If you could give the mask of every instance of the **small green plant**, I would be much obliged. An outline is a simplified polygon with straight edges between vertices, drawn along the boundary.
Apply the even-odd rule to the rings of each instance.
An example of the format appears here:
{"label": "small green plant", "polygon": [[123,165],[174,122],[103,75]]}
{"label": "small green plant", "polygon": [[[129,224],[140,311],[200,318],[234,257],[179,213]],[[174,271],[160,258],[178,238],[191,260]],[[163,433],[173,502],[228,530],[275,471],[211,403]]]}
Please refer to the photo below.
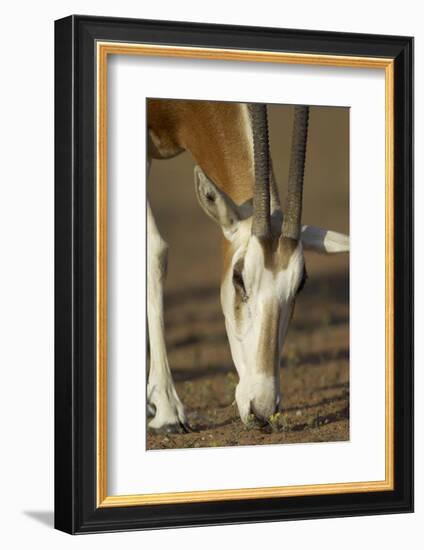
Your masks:
{"label": "small green plant", "polygon": [[270,426],[272,430],[272,431],[276,432],[280,430],[280,422],[281,414],[280,412],[276,412],[276,413],[270,416],[268,420]]}
{"label": "small green plant", "polygon": [[289,431],[291,426],[291,422],[288,413],[282,413],[284,414],[280,414],[279,424],[282,431]]}
{"label": "small green plant", "polygon": [[245,425],[245,429],[250,430],[258,427],[258,422],[254,414],[252,413],[250,413],[247,418]]}
{"label": "small green plant", "polygon": [[287,366],[291,367],[295,367],[296,366],[300,363],[300,359],[296,350],[292,348],[288,350],[286,356],[286,360]]}

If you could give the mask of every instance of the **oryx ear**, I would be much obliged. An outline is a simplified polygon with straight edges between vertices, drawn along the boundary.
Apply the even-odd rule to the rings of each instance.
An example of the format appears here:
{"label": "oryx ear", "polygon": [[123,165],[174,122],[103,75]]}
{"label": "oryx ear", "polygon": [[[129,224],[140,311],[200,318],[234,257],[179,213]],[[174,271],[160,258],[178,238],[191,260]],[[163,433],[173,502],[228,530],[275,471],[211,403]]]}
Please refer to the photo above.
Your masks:
{"label": "oryx ear", "polygon": [[317,252],[326,254],[348,252],[349,250],[349,236],[344,234],[311,226],[302,226],[301,239],[303,245],[306,250],[313,250]]}
{"label": "oryx ear", "polygon": [[196,195],[201,206],[207,215],[215,221],[222,229],[226,238],[231,240],[237,230],[240,220],[240,216],[239,207],[204,174],[200,167],[196,166],[194,170]]}

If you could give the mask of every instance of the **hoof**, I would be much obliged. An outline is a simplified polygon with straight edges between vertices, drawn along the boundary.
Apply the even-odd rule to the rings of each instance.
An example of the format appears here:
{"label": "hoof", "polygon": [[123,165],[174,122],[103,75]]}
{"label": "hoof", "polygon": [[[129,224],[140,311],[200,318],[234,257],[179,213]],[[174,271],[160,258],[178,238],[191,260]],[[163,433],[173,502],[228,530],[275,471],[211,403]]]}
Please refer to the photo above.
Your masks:
{"label": "hoof", "polygon": [[154,434],[180,434],[189,433],[193,431],[187,422],[178,422],[174,423],[166,424],[158,428],[149,426],[149,431]]}

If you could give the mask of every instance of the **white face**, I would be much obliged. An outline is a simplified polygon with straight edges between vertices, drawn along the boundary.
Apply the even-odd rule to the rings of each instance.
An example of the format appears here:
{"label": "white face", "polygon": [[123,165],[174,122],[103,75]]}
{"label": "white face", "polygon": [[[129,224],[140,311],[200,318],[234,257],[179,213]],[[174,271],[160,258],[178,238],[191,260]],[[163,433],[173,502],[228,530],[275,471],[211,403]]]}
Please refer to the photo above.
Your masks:
{"label": "white face", "polygon": [[251,235],[251,219],[241,221],[231,242],[232,258],[221,285],[221,302],[232,355],[239,377],[239,383],[236,390],[236,400],[241,418],[246,424],[253,414],[260,422],[265,422],[279,409],[280,399],[280,371],[279,364],[281,352],[292,315],[295,299],[304,279],[304,262],[302,242],[294,243],[281,238],[274,243],[274,250],[265,248],[256,237]]}
{"label": "white face", "polygon": [[[221,226],[224,236],[228,241],[229,252],[226,269],[221,286],[221,302],[232,355],[239,377],[239,383],[236,389],[236,400],[242,421],[248,423],[252,414],[263,423],[278,410],[280,403],[280,377],[279,360],[293,311],[296,295],[302,287],[305,277],[304,248],[312,249],[326,254],[349,251],[349,239],[345,235],[309,226],[302,227],[300,242],[279,236],[278,226],[271,241],[263,242],[252,234],[252,207],[250,203],[238,206],[199,169],[195,170],[197,198],[204,211]],[[281,212],[277,212],[275,218],[281,220]]]}

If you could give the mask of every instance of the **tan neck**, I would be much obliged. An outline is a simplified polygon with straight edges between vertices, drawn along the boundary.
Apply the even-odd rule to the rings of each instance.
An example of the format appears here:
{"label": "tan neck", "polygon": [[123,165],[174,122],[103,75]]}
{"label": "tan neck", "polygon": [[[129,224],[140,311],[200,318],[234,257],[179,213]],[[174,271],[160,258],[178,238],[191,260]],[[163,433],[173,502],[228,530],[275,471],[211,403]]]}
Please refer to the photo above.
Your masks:
{"label": "tan neck", "polygon": [[[168,100],[149,100],[149,129],[154,140],[150,153],[153,158],[169,158],[185,150],[189,151],[196,162],[213,182],[229,195],[235,203],[242,204],[253,196],[254,170],[253,144],[247,104],[219,102]],[[229,267],[233,251],[229,242],[223,238],[223,276]]]}
{"label": "tan neck", "polygon": [[155,137],[156,156],[170,157],[184,149],[191,153],[195,161],[211,179],[239,205],[252,197],[254,168],[253,167],[253,149],[248,111],[245,104],[223,102],[167,100],[149,100],[149,128]]}

